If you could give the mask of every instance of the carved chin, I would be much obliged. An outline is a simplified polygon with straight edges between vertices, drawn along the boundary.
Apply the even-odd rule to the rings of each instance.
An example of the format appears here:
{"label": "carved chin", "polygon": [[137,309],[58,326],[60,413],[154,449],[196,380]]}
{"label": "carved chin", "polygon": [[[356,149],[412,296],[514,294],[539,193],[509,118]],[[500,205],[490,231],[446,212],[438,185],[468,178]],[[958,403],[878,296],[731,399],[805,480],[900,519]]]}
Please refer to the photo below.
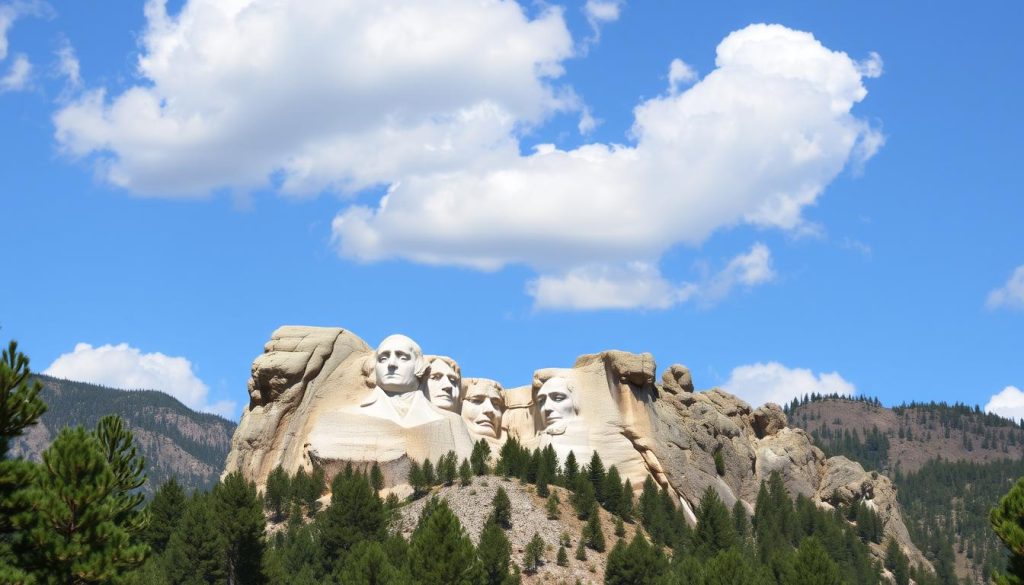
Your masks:
{"label": "carved chin", "polygon": [[560,420],[550,424],[545,430],[544,432],[549,435],[563,435],[566,431],[566,425],[565,421]]}

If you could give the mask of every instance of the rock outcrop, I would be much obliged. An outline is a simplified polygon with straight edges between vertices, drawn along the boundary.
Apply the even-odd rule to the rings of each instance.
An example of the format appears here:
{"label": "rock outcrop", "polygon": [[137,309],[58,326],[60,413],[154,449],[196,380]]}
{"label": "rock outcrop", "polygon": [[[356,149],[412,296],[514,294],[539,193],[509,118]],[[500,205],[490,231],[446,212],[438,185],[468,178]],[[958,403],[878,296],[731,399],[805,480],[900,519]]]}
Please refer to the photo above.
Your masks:
{"label": "rock outcrop", "polygon": [[[695,391],[689,368],[672,364],[657,382],[654,356],[612,350],[579,357],[571,368],[546,368],[534,371],[529,385],[506,389],[487,379],[458,380],[458,363],[446,357],[445,380],[429,374],[431,359],[410,339],[392,335],[375,351],[355,335],[339,328],[281,327],[254,362],[249,386],[250,402],[234,437],[226,471],[238,470],[260,485],[278,464],[288,472],[319,465],[331,476],[347,464],[362,466],[380,463],[388,488],[404,492],[409,463],[455,451],[459,458],[468,457],[474,441],[483,438],[492,444],[492,454],[511,436],[530,448],[551,446],[562,459],[571,451],[583,463],[597,451],[607,467],[613,465],[638,490],[648,477],[669,490],[690,517],[705,490],[712,487],[729,507],[739,500],[751,513],[760,484],[778,471],[791,495],[802,494],[823,508],[863,501],[880,515],[886,536],[895,538],[915,563],[929,565],[910,540],[890,480],[842,457],[826,458],[803,430],[788,426],[785,413],[774,403],[755,408],[723,390]],[[393,344],[384,346],[398,337],[409,347],[406,365],[395,363]],[[406,377],[402,385],[377,378],[399,379],[402,371]],[[457,400],[448,385],[460,385]],[[725,466],[716,467],[716,453]]]}

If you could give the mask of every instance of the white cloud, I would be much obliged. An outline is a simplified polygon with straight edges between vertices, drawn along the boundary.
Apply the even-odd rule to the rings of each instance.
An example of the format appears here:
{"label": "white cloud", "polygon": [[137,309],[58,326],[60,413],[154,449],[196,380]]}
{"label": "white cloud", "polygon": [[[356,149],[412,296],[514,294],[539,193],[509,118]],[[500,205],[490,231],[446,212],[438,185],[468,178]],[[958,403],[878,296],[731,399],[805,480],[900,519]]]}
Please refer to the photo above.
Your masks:
{"label": "white cloud", "polygon": [[1024,265],[1017,267],[1007,282],[1001,287],[990,292],[987,298],[986,305],[989,309],[997,309],[1002,308],[1024,310]]}
{"label": "white cloud", "polygon": [[1014,386],[1006,386],[1003,390],[992,396],[984,408],[984,412],[993,413],[1017,421],[1024,419],[1024,393],[1018,388]]}
{"label": "white cloud", "polygon": [[621,7],[625,0],[587,0],[583,9],[585,15],[592,26],[613,22],[619,19]]}
{"label": "white cloud", "polygon": [[640,262],[632,262],[621,265],[612,265],[600,263],[575,267],[560,275],[543,275],[527,284],[527,291],[534,299],[534,308],[541,309],[584,310],[607,309],[665,309],[692,300],[704,307],[713,306],[738,286],[751,287],[769,282],[776,276],[771,266],[771,252],[764,244],[756,243],[748,253],[735,256],[723,269],[699,282],[671,283],[661,275],[656,266]]}
{"label": "white cloud", "polygon": [[236,405],[235,401],[208,402],[208,386],[194,374],[192,363],[187,358],[168,356],[158,352],[145,353],[125,343],[95,347],[85,343],[77,343],[73,352],[60,355],[43,373],[52,376],[124,389],[150,389],[163,391],[175,397],[187,406],[196,410],[215,413],[229,418],[234,416]]}
{"label": "white cloud", "polygon": [[82,80],[80,72],[80,63],[73,47],[65,37],[62,41],[56,52],[58,61],[57,66],[57,72],[66,80],[67,90],[76,90],[82,86]]}
{"label": "white cloud", "polygon": [[695,69],[680,59],[676,58],[670,64],[668,77],[670,93],[676,94],[683,85],[687,85],[697,80],[698,75]]}
{"label": "white cloud", "polygon": [[601,122],[602,121],[593,117],[589,108],[584,106],[581,111],[580,118],[578,125],[578,129],[581,135],[586,135],[594,131]]}
{"label": "white cloud", "polygon": [[562,61],[573,54],[572,40],[560,9],[550,8],[531,20],[516,2],[457,0],[366,2],[252,0],[245,2],[189,0],[176,16],[168,15],[163,1],[148,2],[138,72],[146,81],[114,97],[101,88],[89,92],[54,115],[58,142],[66,152],[77,156],[98,155],[107,180],[140,194],[201,195],[221,187],[250,188],[267,184],[272,176],[280,178],[285,192],[311,193],[326,189],[349,191],[400,180],[405,175],[463,169],[517,153],[516,132],[539,123],[552,112],[579,107],[572,91],[551,85],[563,72]]}
{"label": "white cloud", "polygon": [[0,93],[22,90],[28,86],[29,81],[32,68],[31,64],[26,56],[20,54],[15,57],[6,74],[0,77]]}
{"label": "white cloud", "polygon": [[722,386],[726,390],[740,397],[755,407],[768,402],[784,405],[793,399],[814,393],[823,394],[837,394],[849,396],[856,394],[855,386],[844,379],[836,372],[814,374],[811,370],[802,368],[789,368],[775,361],[740,366],[733,369],[729,378]]}

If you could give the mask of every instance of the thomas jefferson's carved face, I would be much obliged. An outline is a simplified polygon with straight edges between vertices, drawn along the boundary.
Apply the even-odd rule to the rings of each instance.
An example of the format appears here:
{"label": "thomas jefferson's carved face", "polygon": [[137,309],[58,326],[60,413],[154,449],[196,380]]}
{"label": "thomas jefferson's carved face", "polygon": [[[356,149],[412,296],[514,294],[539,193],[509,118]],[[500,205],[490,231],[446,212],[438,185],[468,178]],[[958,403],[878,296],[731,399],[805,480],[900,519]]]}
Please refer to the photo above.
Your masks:
{"label": "thomas jefferson's carved face", "polygon": [[473,383],[467,388],[462,403],[462,417],[471,432],[500,439],[502,415],[505,409],[505,405],[500,388],[492,382],[485,381],[478,383]]}
{"label": "thomas jefferson's carved face", "polygon": [[541,414],[545,431],[560,428],[564,429],[565,423],[577,417],[578,410],[573,394],[566,379],[559,377],[553,377],[548,380],[538,389],[536,399],[537,407]]}
{"label": "thomas jefferson's carved face", "polygon": [[418,345],[411,339],[403,335],[391,335],[383,340],[376,350],[375,359],[375,373],[378,386],[386,392],[394,394],[413,391],[418,388],[419,382],[417,375],[418,364],[422,361],[422,353]]}
{"label": "thomas jefferson's carved face", "polygon": [[434,359],[429,366],[429,374],[426,381],[427,396],[431,403],[439,408],[453,412],[458,412],[459,377],[451,366],[443,359]]}

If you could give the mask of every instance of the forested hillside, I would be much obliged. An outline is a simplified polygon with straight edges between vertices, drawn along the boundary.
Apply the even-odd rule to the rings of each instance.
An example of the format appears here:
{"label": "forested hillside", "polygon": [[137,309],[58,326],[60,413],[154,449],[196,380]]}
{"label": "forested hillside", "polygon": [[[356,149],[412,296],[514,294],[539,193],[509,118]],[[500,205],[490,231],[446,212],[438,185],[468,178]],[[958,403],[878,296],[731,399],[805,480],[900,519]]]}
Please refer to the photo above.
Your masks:
{"label": "forested hillside", "polygon": [[212,487],[222,471],[236,423],[215,415],[193,411],[174,398],[162,392],[148,390],[124,391],[81,382],[64,380],[38,375],[43,387],[40,397],[47,403],[48,409],[38,424],[30,427],[26,435],[15,439],[11,454],[36,460],[64,426],[82,425],[92,429],[104,415],[117,414],[129,426],[146,461],[145,472],[149,479],[142,489],[149,493],[172,476],[187,489]]}
{"label": "forested hillside", "polygon": [[858,461],[867,468],[883,471],[893,478],[912,539],[932,562],[944,582],[953,583],[954,575],[969,583],[989,583],[992,570],[1003,568],[1006,558],[1005,549],[992,532],[988,522],[988,512],[1024,472],[1024,430],[1015,422],[964,404],[912,403],[888,409],[872,398],[851,399],[834,396],[810,396],[786,406],[790,423],[808,431],[827,455],[842,455]]}

